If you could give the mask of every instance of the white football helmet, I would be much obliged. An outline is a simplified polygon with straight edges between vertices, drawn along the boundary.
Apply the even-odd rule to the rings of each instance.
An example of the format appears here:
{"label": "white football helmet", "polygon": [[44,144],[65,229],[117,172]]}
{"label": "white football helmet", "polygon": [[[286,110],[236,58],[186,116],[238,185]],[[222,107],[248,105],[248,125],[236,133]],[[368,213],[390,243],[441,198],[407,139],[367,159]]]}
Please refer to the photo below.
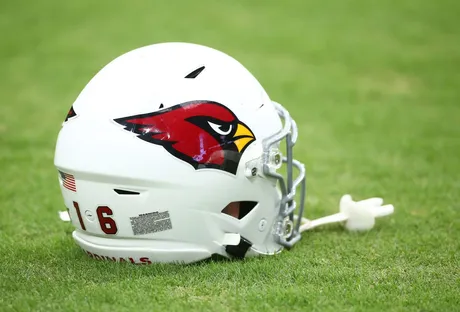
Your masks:
{"label": "white football helmet", "polygon": [[[296,124],[284,107],[271,101],[264,89],[248,70],[232,57],[208,47],[186,43],[162,43],[139,48],[117,58],[104,67],[86,86],[73,104],[58,136],[55,157],[63,198],[74,228],[73,238],[92,258],[114,261],[130,261],[134,263],[171,262],[191,263],[217,255],[233,258],[276,254],[286,247],[291,248],[300,238],[301,224],[309,220],[302,218],[305,195],[305,166],[293,158],[293,146],[297,139]],[[286,143],[285,157],[278,150],[282,141]],[[286,168],[284,176],[278,172],[284,162]],[[297,206],[299,216],[293,216]]]}

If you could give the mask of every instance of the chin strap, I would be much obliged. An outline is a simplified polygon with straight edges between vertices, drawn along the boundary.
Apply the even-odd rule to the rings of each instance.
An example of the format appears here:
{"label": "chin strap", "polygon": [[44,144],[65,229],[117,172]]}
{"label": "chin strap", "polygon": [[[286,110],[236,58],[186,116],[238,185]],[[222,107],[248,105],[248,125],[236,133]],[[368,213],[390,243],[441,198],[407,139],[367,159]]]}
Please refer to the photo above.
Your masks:
{"label": "chin strap", "polygon": [[[332,215],[312,220],[305,218],[301,218],[301,225],[298,231],[303,232],[322,225],[341,222],[345,222],[345,228],[351,231],[363,231],[372,229],[375,224],[375,218],[390,215],[394,212],[394,206],[390,204],[383,205],[383,198],[371,198],[355,202],[350,195],[347,194],[342,196],[340,203],[340,212]],[[224,239],[223,245],[231,248],[226,251],[235,256],[242,257],[252,244],[245,239],[241,238],[239,234],[228,233]],[[66,222],[70,221],[70,217],[67,211],[59,211],[59,216],[62,221]],[[299,219],[296,214],[293,219]]]}
{"label": "chin strap", "polygon": [[324,217],[318,219],[310,220],[306,218],[301,218],[301,225],[298,231],[303,232],[309,230],[321,225],[340,222],[345,222],[345,228],[351,231],[363,231],[372,229],[375,224],[375,218],[389,215],[394,212],[394,206],[390,204],[384,205],[382,207],[383,202],[383,198],[371,198],[355,202],[350,195],[347,194],[342,196],[340,203],[340,212],[335,214]]}

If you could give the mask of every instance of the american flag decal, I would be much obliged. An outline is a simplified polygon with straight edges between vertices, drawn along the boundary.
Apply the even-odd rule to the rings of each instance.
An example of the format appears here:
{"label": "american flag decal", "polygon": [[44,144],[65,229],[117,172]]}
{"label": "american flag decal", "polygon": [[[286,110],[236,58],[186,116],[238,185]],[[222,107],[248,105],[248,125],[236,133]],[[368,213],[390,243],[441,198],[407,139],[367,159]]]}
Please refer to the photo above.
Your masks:
{"label": "american flag decal", "polygon": [[59,171],[63,186],[67,189],[71,191],[76,192],[76,188],[75,179],[73,175],[69,174]]}

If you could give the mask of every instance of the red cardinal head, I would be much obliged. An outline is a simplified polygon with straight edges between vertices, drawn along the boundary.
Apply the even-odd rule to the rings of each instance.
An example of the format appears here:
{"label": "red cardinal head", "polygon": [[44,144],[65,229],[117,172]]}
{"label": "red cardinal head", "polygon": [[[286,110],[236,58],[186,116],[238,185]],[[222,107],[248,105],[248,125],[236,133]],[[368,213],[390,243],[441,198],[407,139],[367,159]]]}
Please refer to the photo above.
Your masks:
{"label": "red cardinal head", "polygon": [[255,140],[255,136],[249,128],[243,123],[224,105],[209,101],[193,101],[176,105],[156,112],[119,118],[114,121],[124,126],[126,130],[138,134],[139,139],[162,146],[174,156],[192,165],[195,169],[212,168],[223,170],[235,174],[242,154],[247,146]]}

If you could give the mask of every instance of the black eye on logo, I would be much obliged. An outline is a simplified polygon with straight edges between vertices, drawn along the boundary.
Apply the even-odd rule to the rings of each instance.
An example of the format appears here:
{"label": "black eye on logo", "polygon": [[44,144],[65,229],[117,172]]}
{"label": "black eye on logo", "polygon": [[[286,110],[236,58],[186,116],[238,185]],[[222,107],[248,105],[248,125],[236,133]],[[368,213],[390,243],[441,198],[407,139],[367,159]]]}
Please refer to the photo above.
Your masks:
{"label": "black eye on logo", "polygon": [[220,135],[227,135],[231,133],[233,129],[233,125],[231,123],[219,124],[209,121],[208,122],[209,126],[217,133]]}

